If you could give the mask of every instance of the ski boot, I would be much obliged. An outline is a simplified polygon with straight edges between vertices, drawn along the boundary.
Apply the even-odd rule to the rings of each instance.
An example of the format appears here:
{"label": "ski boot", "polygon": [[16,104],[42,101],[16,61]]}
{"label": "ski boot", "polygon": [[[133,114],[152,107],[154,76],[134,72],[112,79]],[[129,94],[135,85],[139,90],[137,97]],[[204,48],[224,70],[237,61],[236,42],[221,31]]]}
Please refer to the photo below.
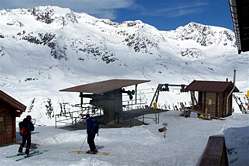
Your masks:
{"label": "ski boot", "polygon": [[25,153],[28,157],[29,155],[29,149],[26,149]]}
{"label": "ski boot", "polygon": [[20,146],[18,150],[18,153],[23,153],[23,148]]}
{"label": "ski boot", "polygon": [[94,151],[89,150],[85,153],[92,154],[96,154],[97,152],[97,150],[92,150]]}

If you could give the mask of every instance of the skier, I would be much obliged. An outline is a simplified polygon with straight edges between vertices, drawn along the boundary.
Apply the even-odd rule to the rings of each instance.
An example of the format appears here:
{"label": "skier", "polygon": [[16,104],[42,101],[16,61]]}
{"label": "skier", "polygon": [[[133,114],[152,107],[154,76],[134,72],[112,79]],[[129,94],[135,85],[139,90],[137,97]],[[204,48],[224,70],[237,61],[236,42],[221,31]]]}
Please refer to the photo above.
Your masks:
{"label": "skier", "polygon": [[98,136],[98,131],[99,127],[97,122],[95,118],[94,117],[90,117],[89,113],[88,115],[87,113],[86,118],[87,134],[87,141],[89,145],[90,150],[86,151],[88,152],[86,153],[95,154],[98,152],[96,148],[95,143],[94,141],[96,133]]}
{"label": "skier", "polygon": [[23,121],[19,123],[20,134],[22,137],[22,142],[18,150],[19,153],[22,153],[23,151],[23,147],[24,147],[26,142],[27,142],[25,154],[29,155],[29,152],[31,144],[31,131],[34,131],[34,126],[31,120],[32,119],[30,115],[28,115]]}

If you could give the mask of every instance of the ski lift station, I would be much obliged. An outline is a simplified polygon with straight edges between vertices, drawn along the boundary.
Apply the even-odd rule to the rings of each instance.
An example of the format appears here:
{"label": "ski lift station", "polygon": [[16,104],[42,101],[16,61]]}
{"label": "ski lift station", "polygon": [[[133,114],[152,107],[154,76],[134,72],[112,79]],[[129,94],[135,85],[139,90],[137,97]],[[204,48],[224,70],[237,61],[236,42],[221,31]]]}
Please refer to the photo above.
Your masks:
{"label": "ski lift station", "polygon": [[3,145],[9,144],[16,143],[16,117],[20,117],[21,114],[25,111],[26,107],[26,106],[21,103],[7,94],[0,90],[0,146]]}
{"label": "ski lift station", "polygon": [[[135,97],[135,104],[139,104],[137,102],[137,90],[138,84],[149,82],[149,80],[140,80],[118,79],[111,79],[113,80],[109,80],[97,82],[81,85],[76,86],[60,90],[62,92],[75,92],[79,93],[80,101],[81,116],[84,116],[86,114],[90,114],[103,113],[103,123],[108,123],[113,121],[119,123],[123,109],[124,105],[123,104],[122,94],[124,93],[128,95],[130,100],[134,99],[133,98],[133,94]],[[134,90],[125,90],[124,87],[134,86]],[[89,103],[85,103],[84,101],[87,99],[91,99]],[[88,107],[88,106],[90,103],[91,107]]]}

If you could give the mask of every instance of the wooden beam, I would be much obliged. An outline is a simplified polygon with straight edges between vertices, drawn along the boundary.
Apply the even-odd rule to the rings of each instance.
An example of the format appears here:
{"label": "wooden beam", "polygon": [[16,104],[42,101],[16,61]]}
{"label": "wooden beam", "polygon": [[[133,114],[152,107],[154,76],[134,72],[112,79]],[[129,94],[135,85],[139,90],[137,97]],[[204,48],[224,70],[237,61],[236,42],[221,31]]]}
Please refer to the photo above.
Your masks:
{"label": "wooden beam", "polygon": [[200,161],[199,166],[228,166],[228,160],[226,150],[225,141],[224,136],[210,136],[207,144],[203,154]]}

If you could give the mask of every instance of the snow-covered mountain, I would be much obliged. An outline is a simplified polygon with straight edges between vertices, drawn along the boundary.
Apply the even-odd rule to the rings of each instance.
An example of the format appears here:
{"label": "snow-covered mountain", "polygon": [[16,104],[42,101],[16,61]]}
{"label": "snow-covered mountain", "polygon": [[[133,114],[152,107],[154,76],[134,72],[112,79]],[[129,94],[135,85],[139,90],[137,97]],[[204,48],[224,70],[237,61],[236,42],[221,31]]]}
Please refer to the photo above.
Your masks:
{"label": "snow-covered mountain", "polygon": [[205,25],[192,22],[184,26],[179,27],[175,30],[167,31],[161,31],[141,21],[128,21],[121,23],[117,23],[107,19],[99,19],[88,15],[84,13],[76,13],[69,9],[52,6],[44,6],[28,9],[0,10],[0,88],[8,92],[17,96],[27,105],[35,98],[40,98],[40,101],[49,98],[57,98],[65,95],[57,92],[58,90],[69,86],[107,79],[114,78],[130,78],[149,79],[153,81],[149,86],[154,86],[158,83],[188,83],[195,79],[225,80],[227,77],[232,80],[233,69],[237,69],[237,86],[244,91],[248,85],[248,74],[249,58],[248,54],[237,55],[234,33],[230,30],[224,28]]}

